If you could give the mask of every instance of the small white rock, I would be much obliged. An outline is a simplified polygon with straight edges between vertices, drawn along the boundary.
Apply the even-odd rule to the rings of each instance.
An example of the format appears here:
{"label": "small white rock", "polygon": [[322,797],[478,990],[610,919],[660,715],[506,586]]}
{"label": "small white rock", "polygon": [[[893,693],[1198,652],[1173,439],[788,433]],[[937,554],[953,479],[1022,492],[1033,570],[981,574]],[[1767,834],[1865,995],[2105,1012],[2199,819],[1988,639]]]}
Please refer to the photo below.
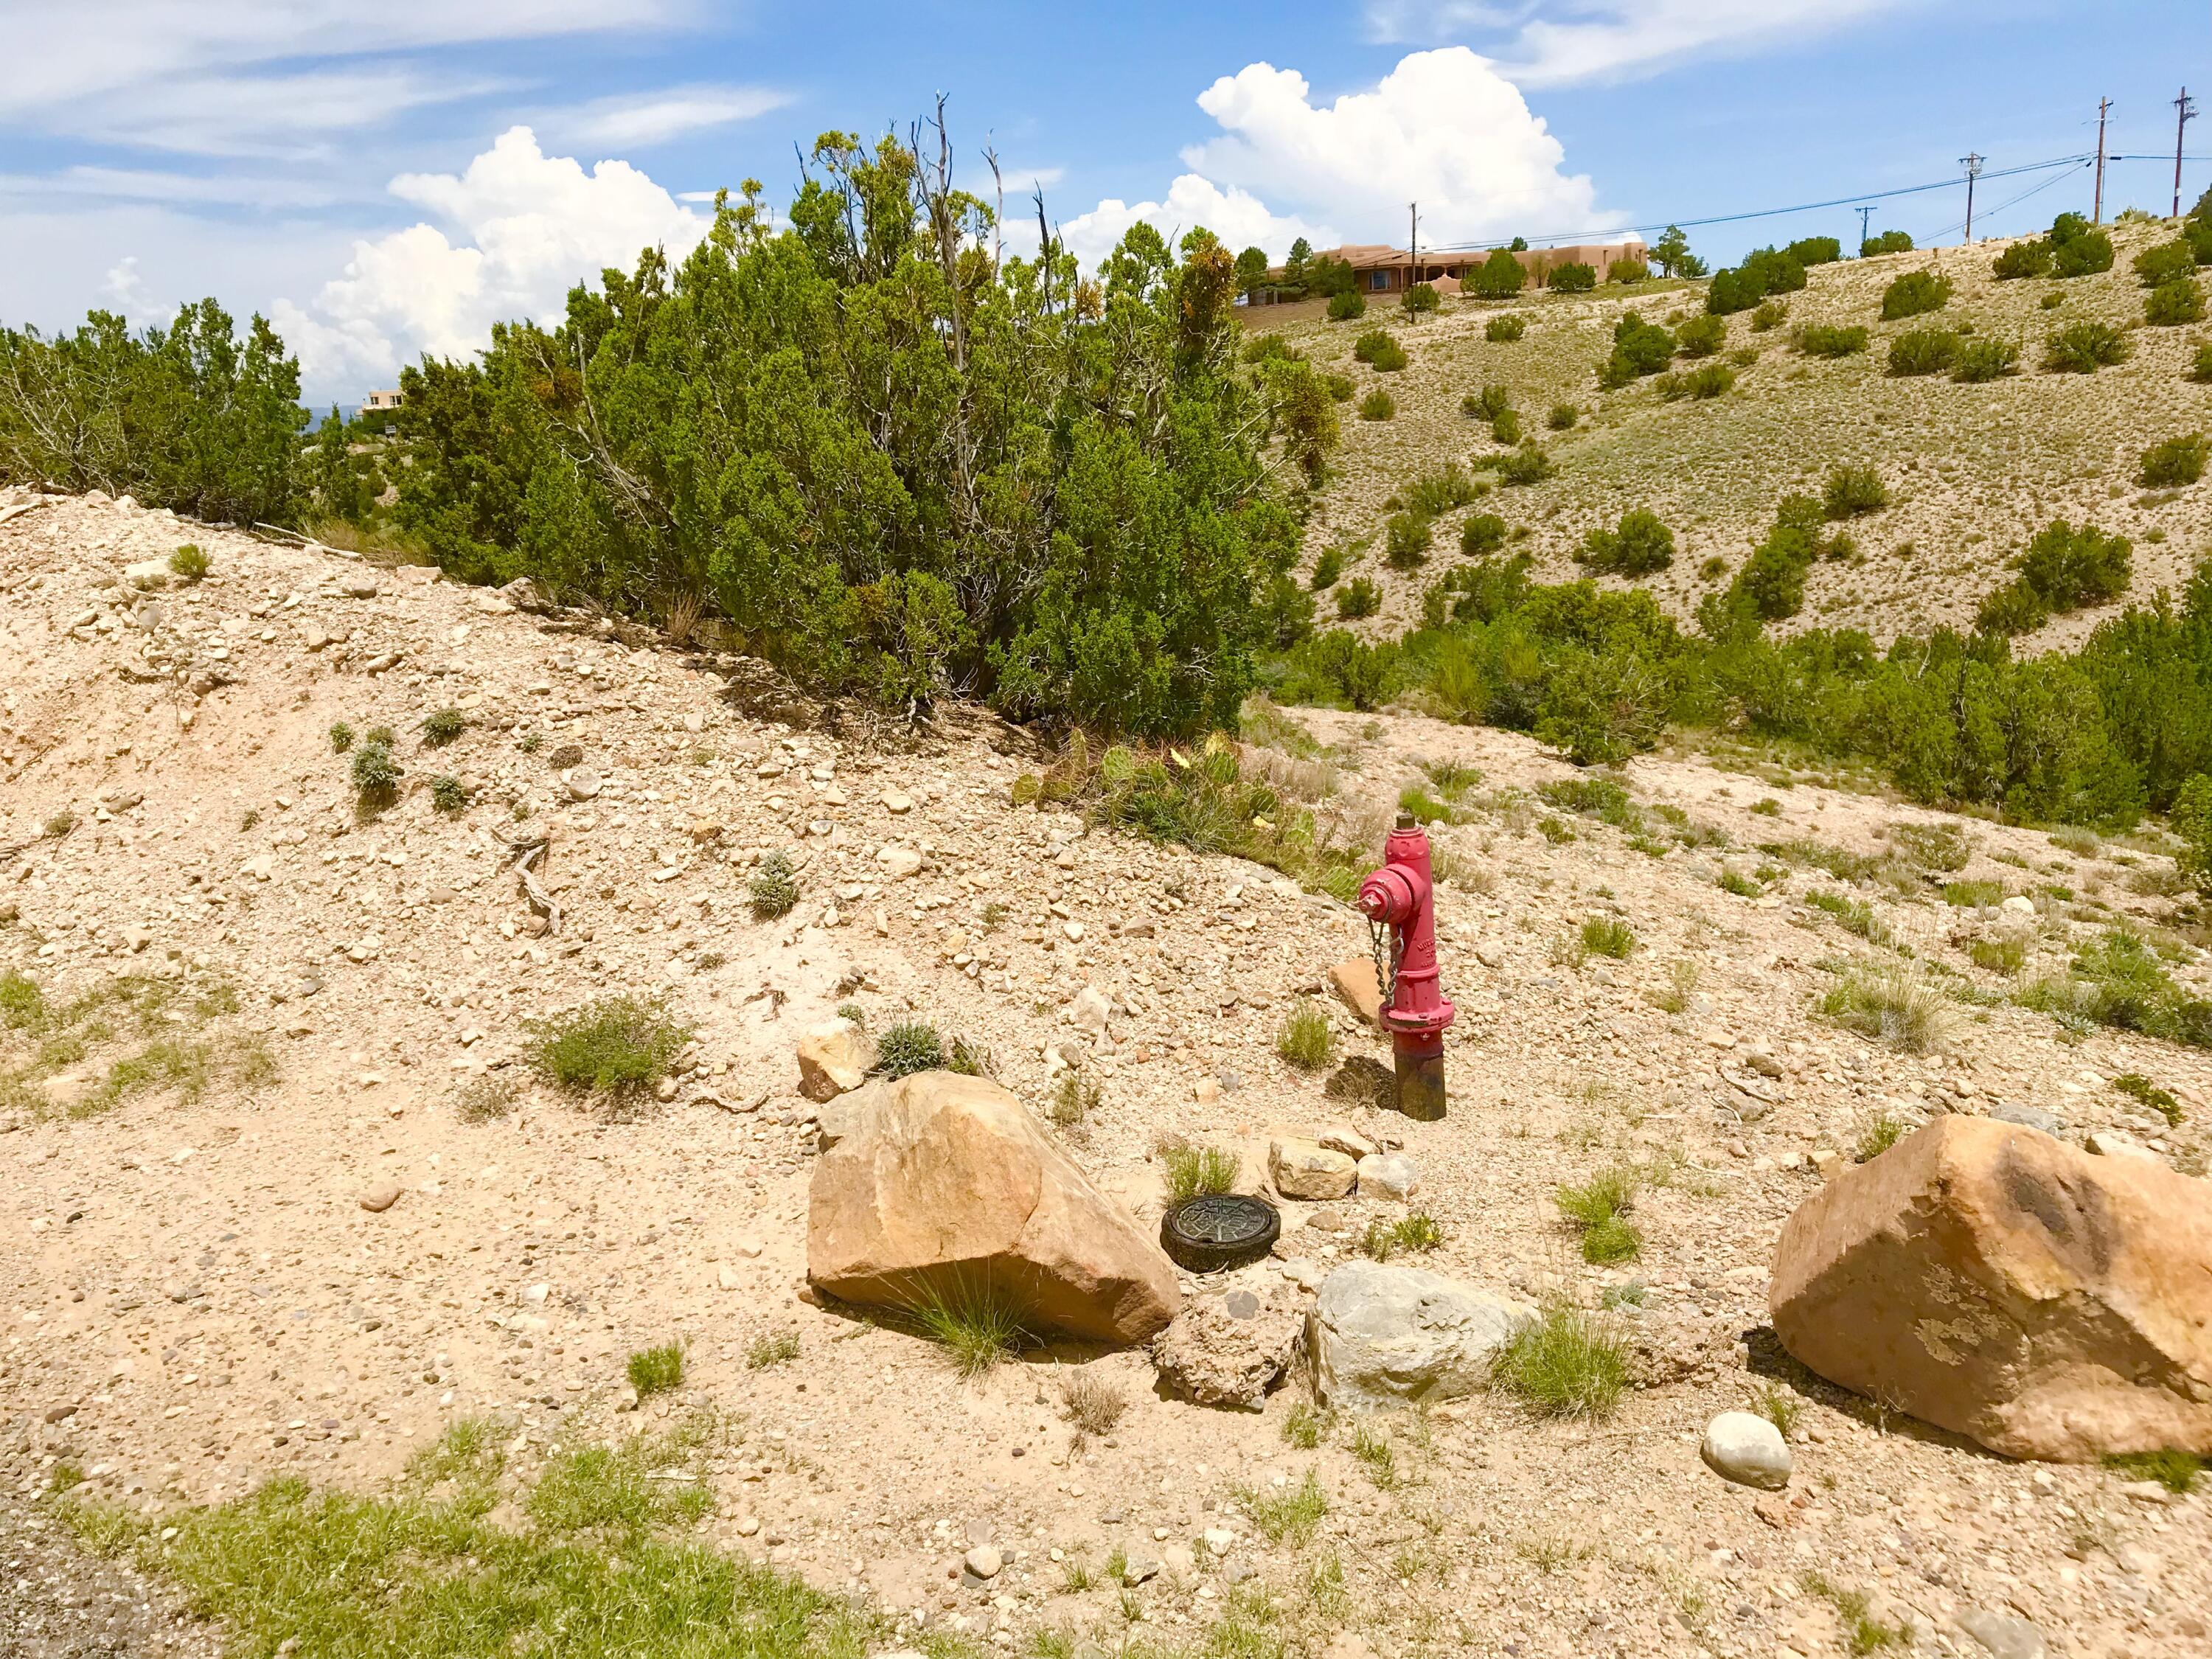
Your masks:
{"label": "small white rock", "polygon": [[1734,1411],[1720,1413],[1710,1422],[1700,1446],[1700,1454],[1706,1465],[1726,1480],[1740,1484],[1772,1490],[1786,1486],[1791,1474],[1793,1458],[1779,1430],[1768,1419],[1747,1412]]}

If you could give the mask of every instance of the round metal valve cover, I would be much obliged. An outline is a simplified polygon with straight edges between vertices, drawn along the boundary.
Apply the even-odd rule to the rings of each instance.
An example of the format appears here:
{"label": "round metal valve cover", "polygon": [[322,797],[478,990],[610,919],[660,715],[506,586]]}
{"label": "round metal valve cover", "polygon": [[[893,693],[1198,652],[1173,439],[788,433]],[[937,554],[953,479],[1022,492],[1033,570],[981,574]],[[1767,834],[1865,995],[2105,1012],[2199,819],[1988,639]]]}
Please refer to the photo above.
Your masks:
{"label": "round metal valve cover", "polygon": [[1193,1272],[1213,1272],[1243,1265],[1267,1255],[1280,1235],[1280,1216],[1273,1206],[1259,1199],[1234,1194],[1200,1194],[1171,1205],[1162,1218],[1160,1237],[1164,1249],[1177,1264]]}

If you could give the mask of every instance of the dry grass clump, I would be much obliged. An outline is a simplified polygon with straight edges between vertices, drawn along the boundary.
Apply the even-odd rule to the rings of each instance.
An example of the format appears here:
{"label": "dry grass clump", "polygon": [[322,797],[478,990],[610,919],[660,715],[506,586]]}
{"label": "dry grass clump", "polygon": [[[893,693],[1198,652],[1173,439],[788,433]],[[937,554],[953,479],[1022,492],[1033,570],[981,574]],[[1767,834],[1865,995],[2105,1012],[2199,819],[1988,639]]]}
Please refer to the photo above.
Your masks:
{"label": "dry grass clump", "polygon": [[1899,966],[1852,967],[1820,1000],[1819,1012],[1841,1026],[1911,1053],[1926,1053],[1941,1045],[1955,1020],[1950,1002],[1912,971]]}
{"label": "dry grass clump", "polygon": [[1553,1298],[1538,1316],[1523,1323],[1493,1358],[1490,1373],[1491,1386],[1513,1395],[1540,1416],[1590,1419],[1611,1413],[1628,1383],[1626,1348],[1619,1334],[1606,1319],[1562,1298]]}

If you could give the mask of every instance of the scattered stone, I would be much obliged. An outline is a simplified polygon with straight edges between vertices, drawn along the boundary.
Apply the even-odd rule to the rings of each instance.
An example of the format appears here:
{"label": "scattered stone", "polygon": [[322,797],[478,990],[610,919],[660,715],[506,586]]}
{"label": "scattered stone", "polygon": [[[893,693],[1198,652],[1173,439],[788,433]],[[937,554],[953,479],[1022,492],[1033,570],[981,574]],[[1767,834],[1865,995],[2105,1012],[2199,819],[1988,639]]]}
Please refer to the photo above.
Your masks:
{"label": "scattered stone", "polygon": [[2055,1136],[2063,1133],[2063,1121],[2053,1114],[2033,1106],[2008,1103],[1993,1107],[1988,1115],[1990,1119],[2037,1130],[2044,1133]]}
{"label": "scattered stone", "polygon": [[1277,1190],[1285,1198],[1308,1201],[1327,1201],[1343,1199],[1351,1193],[1358,1177],[1358,1165],[1349,1155],[1324,1147],[1316,1140],[1288,1136],[1270,1142],[1270,1176]]}
{"label": "scattered stone", "polygon": [[1291,1297],[1280,1294],[1265,1304],[1251,1291],[1237,1291],[1225,1297],[1202,1297],[1188,1304],[1152,1344],[1152,1358],[1163,1382],[1174,1392],[1200,1405],[1254,1410],[1262,1409],[1266,1395],[1285,1375],[1297,1350],[1303,1319]]}
{"label": "scattered stone", "polygon": [[593,799],[601,793],[603,783],[597,773],[586,769],[578,768],[568,772],[562,780],[570,798],[580,802]]}
{"label": "scattered stone", "polygon": [[1793,1459],[1784,1437],[1771,1420],[1745,1411],[1723,1412],[1711,1419],[1700,1443],[1700,1455],[1708,1467],[1725,1479],[1741,1485],[1771,1490],[1782,1489],[1789,1483]]}
{"label": "scattered stone", "polygon": [[909,796],[896,789],[887,789],[881,796],[881,803],[890,813],[895,816],[904,815],[912,810],[914,803]]}
{"label": "scattered stone", "polygon": [[2157,1155],[2126,1133],[2117,1130],[2107,1129],[2092,1132],[2086,1139],[2086,1148],[2091,1153],[2099,1157],[2137,1158],[2158,1161]]}
{"label": "scattered stone", "polygon": [[986,1543],[969,1548],[962,1558],[964,1571],[977,1579],[987,1582],[996,1577],[1003,1569],[1003,1559],[1000,1550],[994,1545]]}
{"label": "scattered stone", "polygon": [[1072,1020],[1079,1029],[1102,1036],[1108,1034],[1112,1007],[1111,1000],[1095,986],[1087,986],[1074,997],[1070,1011]]}
{"label": "scattered stone", "polygon": [[371,1212],[382,1212],[391,1208],[400,1196],[401,1189],[397,1184],[387,1181],[376,1183],[364,1190],[358,1198],[359,1207]]}
{"label": "scattered stone", "polygon": [[1338,1632],[1331,1636],[1321,1652],[1320,1659],[1376,1659],[1376,1650],[1365,1638],[1352,1632]]}
{"label": "scattered stone", "polygon": [[1777,1247],[1769,1300],[1773,1327],[1790,1353],[1827,1379],[2014,1457],[2069,1462],[2165,1447],[2212,1453],[2212,1188],[2146,1158],[2091,1156],[2030,1128],[1952,1114],[1939,1118],[1870,1164],[1845,1170],[1790,1215]]}
{"label": "scattered stone", "polygon": [[123,573],[125,580],[133,587],[143,591],[161,589],[167,586],[171,573],[165,560],[155,559],[134,562],[126,566]]}
{"label": "scattered stone", "polygon": [[1344,1006],[1367,1024],[1379,1027],[1382,1000],[1375,964],[1371,957],[1356,957],[1339,962],[1329,969],[1328,981],[1330,990]]}
{"label": "scattered stone", "polygon": [[989,1287],[1010,1298],[1031,1328],[1129,1343],[1150,1339],[1173,1319],[1180,1300],[1174,1264],[1127,1214],[1103,1196],[1012,1094],[987,1078],[930,1071],[884,1084],[816,1165],[810,1191],[807,1278],[816,1290],[866,1305],[911,1307],[918,1297]]}
{"label": "scattered stone", "polygon": [[1322,1146],[1347,1155],[1357,1160],[1381,1153],[1383,1148],[1373,1139],[1350,1126],[1340,1126],[1324,1131],[1317,1139]]}
{"label": "scattered stone", "polygon": [[800,1092],[810,1101],[826,1102],[860,1086],[877,1061],[876,1046],[862,1028],[850,1019],[842,1016],[809,1028],[802,1036],[797,1049]]}
{"label": "scattered stone", "polygon": [[1954,1614],[1953,1623],[1996,1659],[2044,1659],[2047,1644],[2039,1628],[2027,1620],[2008,1614],[1975,1608],[1964,1608]]}
{"label": "scattered stone", "polygon": [[363,575],[353,575],[348,577],[342,582],[340,591],[345,597],[363,599],[375,598],[379,591],[378,584],[373,577]]}
{"label": "scattered stone", "polygon": [[878,861],[887,875],[895,879],[912,877],[921,870],[924,861],[922,854],[914,848],[892,843],[883,848],[878,855]]}
{"label": "scattered stone", "polygon": [[1419,1188],[1419,1170],[1413,1159],[1403,1153],[1372,1154],[1360,1158],[1357,1164],[1358,1189],[1364,1194],[1383,1197],[1402,1202],[1409,1200]]}
{"label": "scattered stone", "polygon": [[1307,1339],[1318,1400],[1327,1407],[1354,1410],[1385,1409],[1470,1394],[1486,1382],[1491,1357],[1520,1324],[1535,1316],[1534,1306],[1471,1287],[1427,1270],[1356,1261],[1337,1269],[1325,1280],[1308,1321]]}
{"label": "scattered stone", "polygon": [[2004,899],[1999,907],[2002,913],[2032,918],[2035,914],[2035,906],[2033,899],[2024,895],[2012,895]]}

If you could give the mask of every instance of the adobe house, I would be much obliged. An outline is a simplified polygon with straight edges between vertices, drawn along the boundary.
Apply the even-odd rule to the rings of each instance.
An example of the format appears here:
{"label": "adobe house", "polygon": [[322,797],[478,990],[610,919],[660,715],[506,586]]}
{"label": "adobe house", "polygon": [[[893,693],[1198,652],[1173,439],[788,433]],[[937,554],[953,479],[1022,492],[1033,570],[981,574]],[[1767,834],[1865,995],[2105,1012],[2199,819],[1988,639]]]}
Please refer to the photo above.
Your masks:
{"label": "adobe house", "polygon": [[[1369,297],[1397,295],[1422,281],[1432,283],[1443,295],[1459,293],[1462,278],[1479,268],[1490,257],[1490,249],[1424,251],[1417,261],[1413,252],[1384,245],[1353,244],[1317,252],[1315,255],[1351,265],[1358,290]],[[1589,264],[1601,283],[1607,280],[1612,264],[1624,259],[1643,260],[1648,256],[1642,240],[1632,237],[1616,244],[1567,246],[1520,251],[1514,256],[1529,273],[1534,287],[1545,286],[1550,271],[1566,263]],[[1271,277],[1283,276],[1281,266],[1270,271]]]}

